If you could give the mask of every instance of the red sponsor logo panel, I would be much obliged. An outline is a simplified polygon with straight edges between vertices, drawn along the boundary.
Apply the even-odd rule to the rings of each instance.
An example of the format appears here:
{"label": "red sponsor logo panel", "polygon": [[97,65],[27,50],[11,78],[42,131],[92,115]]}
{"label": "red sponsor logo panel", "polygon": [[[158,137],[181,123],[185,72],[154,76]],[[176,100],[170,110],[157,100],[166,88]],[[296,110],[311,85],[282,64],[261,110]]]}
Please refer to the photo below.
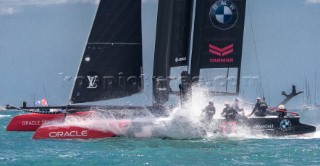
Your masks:
{"label": "red sponsor logo panel", "polygon": [[227,55],[233,53],[234,50],[233,49],[234,45],[232,44],[229,45],[222,48],[220,48],[216,46],[209,43],[209,52],[215,55],[220,56],[222,57]]}
{"label": "red sponsor logo panel", "polygon": [[211,58],[209,59],[210,63],[232,63],[234,62],[234,58],[226,58],[225,56],[230,54],[234,52],[234,44],[231,44],[221,48],[215,45],[209,43],[209,53],[213,54],[214,55],[219,56],[216,58]]}

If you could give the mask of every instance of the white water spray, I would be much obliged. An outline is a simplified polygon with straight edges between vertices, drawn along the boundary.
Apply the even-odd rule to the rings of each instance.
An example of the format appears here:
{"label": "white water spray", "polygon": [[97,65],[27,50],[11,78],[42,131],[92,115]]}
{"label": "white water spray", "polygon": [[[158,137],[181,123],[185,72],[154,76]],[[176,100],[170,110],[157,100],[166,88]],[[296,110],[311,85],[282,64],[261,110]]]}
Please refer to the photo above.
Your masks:
{"label": "white water spray", "polygon": [[0,118],[4,118],[11,117],[11,115],[0,115]]}
{"label": "white water spray", "polygon": [[[213,118],[216,119],[221,119],[221,113],[224,107],[223,103],[226,101],[232,102],[235,97],[230,96],[228,97],[222,96],[210,98],[204,94],[208,89],[200,88],[194,88],[193,94],[193,98],[184,105],[172,109],[168,116],[159,118],[155,116],[147,110],[96,110],[95,113],[87,117],[68,116],[63,123],[52,122],[45,125],[53,125],[51,124],[66,126],[77,126],[105,132],[110,131],[120,136],[131,137],[145,137],[150,138],[154,137],[159,138],[184,139],[201,139],[206,138],[212,139],[224,137],[239,139],[255,139],[276,138],[274,137],[270,137],[261,133],[253,133],[248,126],[237,126],[237,131],[234,133],[225,135],[215,132],[221,128],[218,123],[212,124],[208,127],[202,120],[203,117],[202,110],[208,103],[208,101],[213,101],[216,108],[216,113]],[[244,107],[246,114],[250,113],[252,109],[252,105]],[[311,138],[320,138],[319,131]]]}

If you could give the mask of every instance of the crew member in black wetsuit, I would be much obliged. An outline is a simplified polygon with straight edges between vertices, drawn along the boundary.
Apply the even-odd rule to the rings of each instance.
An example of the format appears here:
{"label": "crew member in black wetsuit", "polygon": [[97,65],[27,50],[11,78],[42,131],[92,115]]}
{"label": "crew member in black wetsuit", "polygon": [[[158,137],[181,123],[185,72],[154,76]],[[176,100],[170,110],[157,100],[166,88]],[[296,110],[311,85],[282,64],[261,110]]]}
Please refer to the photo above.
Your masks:
{"label": "crew member in black wetsuit", "polygon": [[227,121],[234,121],[236,120],[236,116],[238,112],[234,109],[231,107],[229,102],[225,102],[224,105],[226,106],[223,110],[221,114],[221,115],[225,117]]}
{"label": "crew member in black wetsuit", "polygon": [[278,115],[280,119],[281,119],[285,118],[283,117],[287,115],[287,111],[284,105],[279,105],[277,110],[275,111],[278,112]]}
{"label": "crew member in black wetsuit", "polygon": [[264,117],[266,115],[268,106],[266,102],[264,101],[259,97],[256,98],[256,103],[254,108],[250,115],[249,116],[249,117],[253,115],[251,114],[255,114],[255,116]]}
{"label": "crew member in black wetsuit", "polygon": [[206,123],[211,123],[214,115],[215,115],[216,110],[215,109],[214,105],[212,101],[209,101],[209,105],[207,106],[202,110],[205,115],[204,119]]}

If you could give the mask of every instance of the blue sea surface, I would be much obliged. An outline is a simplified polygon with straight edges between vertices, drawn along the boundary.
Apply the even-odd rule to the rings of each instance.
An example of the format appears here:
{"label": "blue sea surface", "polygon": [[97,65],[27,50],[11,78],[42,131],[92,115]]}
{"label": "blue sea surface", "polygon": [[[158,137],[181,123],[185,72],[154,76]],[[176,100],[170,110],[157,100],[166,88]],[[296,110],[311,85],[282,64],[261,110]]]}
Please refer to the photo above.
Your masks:
{"label": "blue sea surface", "polygon": [[[218,137],[195,139],[181,139],[141,138],[128,138],[124,137],[95,140],[32,140],[33,132],[6,132],[6,126],[12,118],[20,112],[2,111],[0,114],[0,124],[1,128],[0,135],[0,165],[31,165],[35,166],[40,165],[136,165],[320,165],[320,134],[317,132],[311,136],[291,137]],[[302,122],[310,124],[318,125],[318,121],[315,117],[314,112],[310,113],[306,112],[301,115],[305,117],[301,119]],[[320,113],[318,109],[316,114],[319,118]]]}

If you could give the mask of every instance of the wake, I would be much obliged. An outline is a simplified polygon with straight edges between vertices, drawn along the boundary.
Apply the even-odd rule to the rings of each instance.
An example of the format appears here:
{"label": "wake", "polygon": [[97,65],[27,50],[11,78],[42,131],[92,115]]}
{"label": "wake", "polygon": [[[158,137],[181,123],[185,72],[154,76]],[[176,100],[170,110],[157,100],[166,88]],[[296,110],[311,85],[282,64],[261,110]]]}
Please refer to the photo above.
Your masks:
{"label": "wake", "polygon": [[0,115],[0,118],[6,118],[11,117],[11,115]]}

